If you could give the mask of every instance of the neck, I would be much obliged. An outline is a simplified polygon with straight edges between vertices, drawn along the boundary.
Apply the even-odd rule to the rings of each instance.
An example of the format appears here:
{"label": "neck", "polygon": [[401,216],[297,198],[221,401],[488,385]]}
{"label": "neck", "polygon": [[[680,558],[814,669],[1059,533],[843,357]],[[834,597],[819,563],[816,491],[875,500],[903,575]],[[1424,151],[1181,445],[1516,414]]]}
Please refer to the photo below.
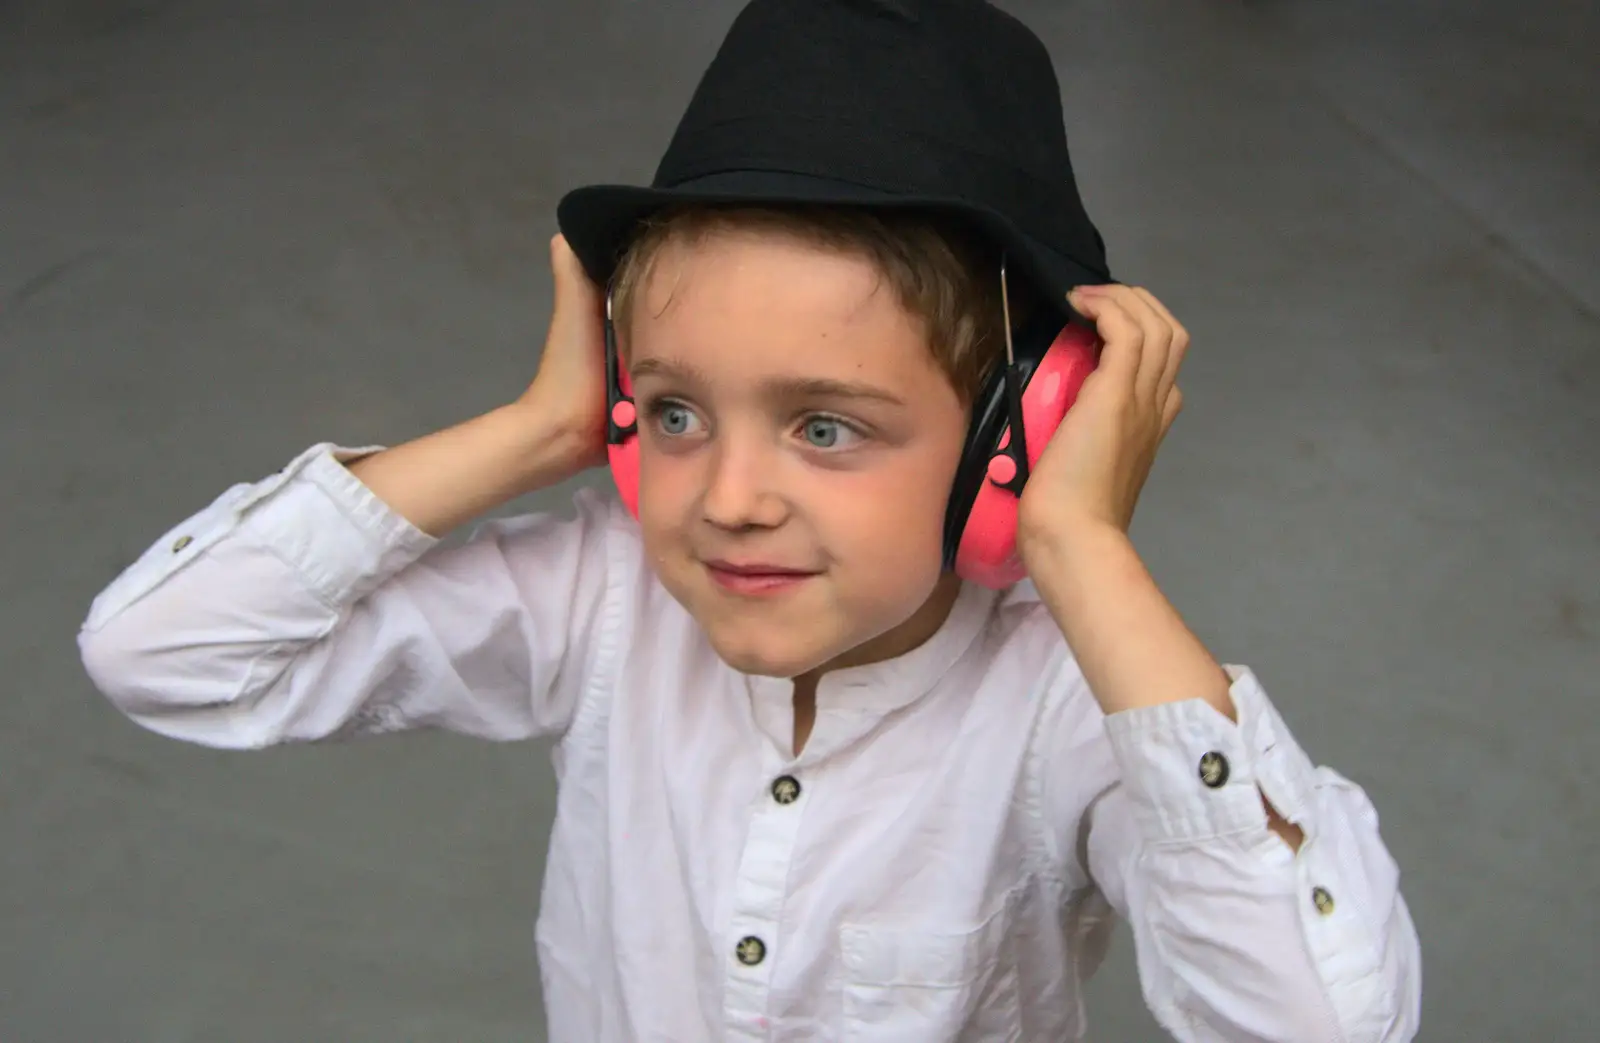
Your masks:
{"label": "neck", "polygon": [[961,591],[961,581],[952,573],[944,573],[928,599],[907,620],[883,634],[846,652],[803,676],[813,681],[828,672],[867,665],[899,657],[922,645],[940,629],[948,617]]}
{"label": "neck", "polygon": [[795,677],[793,701],[794,718],[793,737],[793,754],[799,756],[810,734],[815,720],[817,687],[821,677],[828,672],[885,661],[906,654],[930,639],[940,628],[948,617],[961,591],[961,581],[952,573],[945,573],[930,596],[909,619],[882,635],[847,652],[818,668]]}

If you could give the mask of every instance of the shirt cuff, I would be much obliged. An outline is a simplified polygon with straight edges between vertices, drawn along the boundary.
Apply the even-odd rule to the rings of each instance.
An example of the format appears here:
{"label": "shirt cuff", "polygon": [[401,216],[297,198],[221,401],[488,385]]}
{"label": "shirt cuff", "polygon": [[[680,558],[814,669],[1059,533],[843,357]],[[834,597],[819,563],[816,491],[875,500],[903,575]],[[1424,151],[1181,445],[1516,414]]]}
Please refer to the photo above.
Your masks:
{"label": "shirt cuff", "polygon": [[1119,712],[1105,718],[1108,736],[1143,835],[1152,843],[1184,842],[1265,830],[1268,821],[1263,796],[1282,817],[1300,826],[1309,808],[1315,768],[1295,742],[1251,671],[1247,667],[1227,666],[1231,695],[1237,719],[1236,723],[1204,701],[1196,699]]}
{"label": "shirt cuff", "polygon": [[360,599],[431,549],[438,541],[395,512],[347,469],[346,463],[377,451],[375,447],[353,449],[322,443],[305,451],[272,479],[255,487],[258,495],[245,505],[240,526],[251,538],[292,566],[324,604],[336,609]]}

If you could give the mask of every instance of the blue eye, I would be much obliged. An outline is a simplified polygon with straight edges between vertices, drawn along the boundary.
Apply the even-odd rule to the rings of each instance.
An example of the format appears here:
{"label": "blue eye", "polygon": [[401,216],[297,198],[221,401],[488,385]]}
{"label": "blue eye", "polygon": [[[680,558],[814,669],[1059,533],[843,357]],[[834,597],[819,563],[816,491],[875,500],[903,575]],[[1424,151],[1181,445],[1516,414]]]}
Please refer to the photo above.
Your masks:
{"label": "blue eye", "polygon": [[661,425],[668,434],[680,434],[687,430],[692,419],[688,411],[680,407],[673,406],[664,410],[661,416]]}
{"label": "blue eye", "polygon": [[807,418],[802,430],[803,436],[810,446],[820,449],[833,449],[849,444],[851,438],[858,437],[858,432],[842,421],[832,417],[819,415]]}
{"label": "blue eye", "polygon": [[698,418],[692,409],[680,403],[668,400],[652,403],[650,410],[656,427],[661,433],[670,437],[677,437],[694,433]]}

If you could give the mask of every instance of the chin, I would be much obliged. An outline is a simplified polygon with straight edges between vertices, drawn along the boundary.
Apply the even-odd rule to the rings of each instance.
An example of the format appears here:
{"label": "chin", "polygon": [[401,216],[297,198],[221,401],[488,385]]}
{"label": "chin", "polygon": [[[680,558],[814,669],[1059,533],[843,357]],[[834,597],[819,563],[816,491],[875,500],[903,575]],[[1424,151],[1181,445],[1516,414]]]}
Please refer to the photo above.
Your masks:
{"label": "chin", "polygon": [[732,668],[747,675],[791,679],[822,667],[835,656],[831,650],[805,646],[797,643],[752,641],[729,635],[709,633],[710,643],[720,658]]}

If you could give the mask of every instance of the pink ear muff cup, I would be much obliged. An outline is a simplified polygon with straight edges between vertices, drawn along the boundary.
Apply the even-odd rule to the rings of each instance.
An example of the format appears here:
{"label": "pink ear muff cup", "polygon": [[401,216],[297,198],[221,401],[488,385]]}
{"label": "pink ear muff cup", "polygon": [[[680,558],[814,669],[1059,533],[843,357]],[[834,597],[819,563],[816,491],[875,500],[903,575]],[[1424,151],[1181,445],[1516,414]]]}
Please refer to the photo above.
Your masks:
{"label": "pink ear muff cup", "polygon": [[[607,445],[611,472],[622,502],[632,516],[638,519],[639,479],[639,446],[637,432],[624,437],[620,444]],[[625,398],[614,405],[611,419],[619,428],[627,428],[637,421],[636,408],[632,400],[631,382],[625,369],[619,366],[618,373],[619,388]]]}
{"label": "pink ear muff cup", "polygon": [[[989,479],[980,488],[966,522],[956,555],[956,572],[961,578],[992,589],[1001,589],[1022,580],[1027,574],[1016,548],[1019,499],[993,482],[1011,480],[1015,466],[1009,458],[998,454],[990,460]],[[1075,325],[1064,328],[1039,364],[1022,395],[1022,412],[1030,473],[1098,361],[1099,342],[1093,333]],[[1003,447],[1009,442],[1009,429],[1002,434],[999,445]]]}

